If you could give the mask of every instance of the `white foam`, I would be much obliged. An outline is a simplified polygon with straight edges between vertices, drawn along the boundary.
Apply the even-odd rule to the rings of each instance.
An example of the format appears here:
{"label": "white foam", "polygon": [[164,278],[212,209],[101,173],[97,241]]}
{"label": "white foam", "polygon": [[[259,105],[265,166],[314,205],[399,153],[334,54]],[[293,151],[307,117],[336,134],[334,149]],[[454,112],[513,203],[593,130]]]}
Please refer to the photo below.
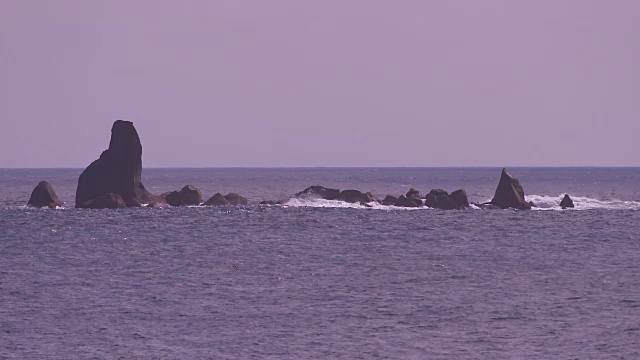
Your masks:
{"label": "white foam", "polygon": [[[640,202],[634,201],[612,200],[600,200],[587,197],[571,196],[575,206],[574,210],[606,209],[613,210],[640,210]],[[560,210],[560,204],[565,194],[561,194],[557,196],[551,196],[531,195],[525,196],[527,201],[533,201],[537,207],[533,210]]]}
{"label": "white foam", "polygon": [[376,202],[372,202],[365,205],[357,203],[350,203],[338,200],[329,200],[311,197],[299,198],[293,197],[282,204],[283,206],[296,207],[332,208],[342,208],[365,209],[388,210],[420,210],[431,209],[426,207],[414,208],[397,207],[395,206],[383,205]]}

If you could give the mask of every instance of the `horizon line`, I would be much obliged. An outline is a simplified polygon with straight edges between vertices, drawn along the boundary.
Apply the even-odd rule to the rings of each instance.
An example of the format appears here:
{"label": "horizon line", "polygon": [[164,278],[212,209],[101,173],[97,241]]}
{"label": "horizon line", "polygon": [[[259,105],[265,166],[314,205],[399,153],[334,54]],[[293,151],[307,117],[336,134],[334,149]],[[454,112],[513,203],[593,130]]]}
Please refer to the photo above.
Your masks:
{"label": "horizon line", "polygon": [[[184,167],[176,167],[172,166],[160,167],[153,166],[143,167],[143,170],[148,169],[242,169],[490,169],[513,168],[555,168],[553,169],[565,168],[569,169],[584,168],[640,168],[640,166],[630,166],[610,165],[606,166],[598,165],[573,165],[569,166],[549,165],[537,165],[533,166],[519,165],[495,166],[473,165],[475,166],[206,166]],[[58,169],[86,169],[86,167],[0,167],[0,170],[35,170]]]}

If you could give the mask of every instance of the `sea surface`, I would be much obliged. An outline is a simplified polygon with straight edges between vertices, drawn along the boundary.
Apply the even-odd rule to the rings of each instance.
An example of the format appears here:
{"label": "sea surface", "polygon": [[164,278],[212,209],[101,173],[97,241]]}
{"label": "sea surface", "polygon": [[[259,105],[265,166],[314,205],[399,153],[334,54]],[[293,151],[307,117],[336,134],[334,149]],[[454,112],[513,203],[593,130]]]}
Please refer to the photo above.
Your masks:
{"label": "sea surface", "polygon": [[[230,207],[136,208],[112,210],[73,209],[74,196],[80,169],[0,169],[0,359],[640,359],[640,168],[510,168],[510,172],[519,178],[528,197],[541,207],[532,211],[471,209],[462,211],[363,206],[315,199],[293,199],[293,194],[311,185],[369,191],[381,198],[388,194],[400,195],[415,187],[425,193],[433,188],[466,189],[471,201],[490,201],[502,170],[497,168],[312,168],[304,169],[144,169],[144,186],[157,194],[191,184],[201,189],[206,200],[215,193],[237,192],[249,198],[249,206]],[[33,209],[25,206],[33,188],[43,179],[50,182],[66,206],[58,209]],[[558,204],[566,192],[575,200],[576,209],[560,210]],[[261,200],[286,200],[284,206],[258,206]]]}

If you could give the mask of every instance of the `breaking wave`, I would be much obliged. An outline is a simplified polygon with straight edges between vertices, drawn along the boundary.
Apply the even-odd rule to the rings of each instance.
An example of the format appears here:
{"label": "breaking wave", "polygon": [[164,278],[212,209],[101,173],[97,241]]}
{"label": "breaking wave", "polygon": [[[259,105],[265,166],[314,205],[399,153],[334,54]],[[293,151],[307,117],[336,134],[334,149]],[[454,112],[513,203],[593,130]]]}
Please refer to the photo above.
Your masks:
{"label": "breaking wave", "polygon": [[426,207],[414,208],[408,208],[384,205],[374,202],[364,205],[357,203],[350,203],[338,200],[329,200],[318,198],[306,197],[308,198],[295,198],[295,197],[288,200],[282,204],[283,206],[296,207],[334,208],[342,208],[365,209],[392,210],[420,210],[431,209]]}
{"label": "breaking wave", "polygon": [[[600,200],[587,197],[571,196],[575,206],[574,210],[608,209],[611,210],[640,210],[640,202],[636,201],[610,200]],[[534,209],[543,210],[560,210],[560,203],[564,196],[564,194],[556,196],[550,196],[530,195],[525,197],[527,201],[532,201],[538,206]]]}
{"label": "breaking wave", "polygon": [[[283,203],[282,206],[295,207],[336,208],[368,209],[387,210],[407,210],[411,211],[422,210],[434,210],[428,207],[408,208],[384,205],[374,202],[364,205],[336,200],[329,200],[309,197],[305,198],[296,198],[294,197]],[[585,197],[576,196],[572,198],[575,208],[566,210],[588,210],[597,209],[620,210],[640,210],[640,202],[636,201],[610,200],[601,200]],[[556,196],[526,195],[526,201],[532,201],[538,206],[533,210],[561,210],[560,203],[565,194]],[[472,204],[471,209],[479,210],[479,208]]]}

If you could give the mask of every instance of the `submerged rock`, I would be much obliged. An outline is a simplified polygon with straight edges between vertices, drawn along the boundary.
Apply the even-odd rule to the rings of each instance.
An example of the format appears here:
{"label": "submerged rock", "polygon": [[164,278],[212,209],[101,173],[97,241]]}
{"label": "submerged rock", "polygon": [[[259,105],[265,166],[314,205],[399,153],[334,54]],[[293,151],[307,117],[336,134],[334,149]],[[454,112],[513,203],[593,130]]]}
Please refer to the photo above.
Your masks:
{"label": "submerged rock", "polygon": [[325,188],[321,186],[311,186],[295,195],[296,197],[307,196],[318,196],[323,199],[330,200],[336,200],[340,195],[340,190],[336,189]]}
{"label": "submerged rock", "polygon": [[564,197],[561,202],[560,205],[562,208],[563,209],[569,208],[573,208],[575,207],[573,202],[571,198],[570,198],[568,194],[565,194]]}
{"label": "submerged rock", "polygon": [[525,199],[524,191],[517,178],[507,172],[506,169],[502,169],[501,177],[494,196],[490,203],[503,209],[509,208],[522,209],[531,209],[531,205]]}
{"label": "submerged rock", "polygon": [[62,206],[63,204],[58,198],[52,186],[46,181],[41,181],[34,189],[31,194],[30,198],[28,201],[28,205],[36,207],[45,207],[54,208],[58,206]]}
{"label": "submerged rock", "polygon": [[246,205],[249,203],[248,202],[247,198],[243,197],[240,195],[236,193],[230,193],[225,196],[225,198],[229,203],[231,205]]}
{"label": "submerged rock", "polygon": [[201,191],[197,188],[191,185],[186,185],[181,190],[163,194],[166,201],[169,205],[174,206],[191,206],[198,205],[202,202],[202,198]]}
{"label": "submerged rock", "polygon": [[206,206],[222,206],[229,205],[229,201],[221,194],[220,193],[216,193],[203,204]]}
{"label": "submerged rock", "polygon": [[109,148],[102,153],[100,157],[88,166],[79,177],[76,195],[76,208],[96,207],[100,204],[107,204],[102,200],[92,202],[90,206],[86,203],[107,194],[117,194],[127,207],[139,206],[144,203],[155,204],[165,202],[162,198],[147,191],[141,181],[142,167],[142,146],[136,130],[131,121],[116,120],[112,127]]}

